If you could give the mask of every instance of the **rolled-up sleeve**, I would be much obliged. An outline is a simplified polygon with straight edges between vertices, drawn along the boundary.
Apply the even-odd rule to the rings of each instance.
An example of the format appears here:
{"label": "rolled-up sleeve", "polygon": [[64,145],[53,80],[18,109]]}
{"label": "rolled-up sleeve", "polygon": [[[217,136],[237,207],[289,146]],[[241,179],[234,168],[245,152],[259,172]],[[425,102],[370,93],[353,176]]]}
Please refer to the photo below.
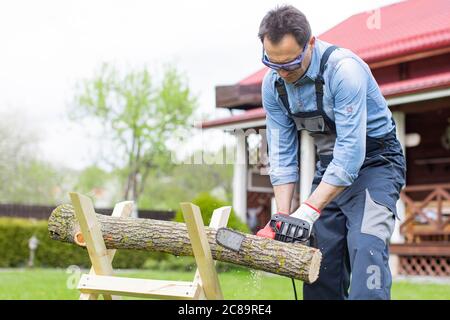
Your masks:
{"label": "rolled-up sleeve", "polygon": [[272,185],[279,185],[297,182],[299,177],[298,162],[298,141],[297,130],[294,121],[278,103],[272,78],[273,75],[269,72],[264,78],[262,85],[262,96],[263,106],[266,112],[267,140],[268,144],[270,169],[269,174]]}
{"label": "rolled-up sleeve", "polygon": [[348,186],[352,184],[357,177],[365,158],[366,142],[367,106],[367,87],[368,75],[362,64],[353,58],[342,59],[336,66],[330,78],[330,89],[334,99],[334,111],[337,135],[333,153],[333,159],[327,168],[322,179],[326,183],[336,186]]}

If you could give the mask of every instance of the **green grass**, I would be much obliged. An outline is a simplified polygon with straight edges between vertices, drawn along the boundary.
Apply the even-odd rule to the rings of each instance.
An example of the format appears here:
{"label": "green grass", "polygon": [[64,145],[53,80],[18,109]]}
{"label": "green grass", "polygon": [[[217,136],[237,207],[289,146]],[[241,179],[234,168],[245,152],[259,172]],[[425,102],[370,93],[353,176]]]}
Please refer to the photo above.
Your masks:
{"label": "green grass", "polygon": [[[77,299],[79,295],[77,289],[69,289],[67,284],[72,287],[77,281],[77,277],[61,269],[37,269],[31,270],[21,269],[0,270],[0,300],[11,299],[65,299]],[[218,274],[225,299],[248,299],[252,300],[263,299],[273,300],[278,299],[294,299],[291,280],[284,277],[243,270],[223,273]],[[437,299],[450,300],[450,285],[444,284],[415,283],[403,281],[393,283],[392,294],[392,299]],[[133,277],[151,279],[178,280],[190,281],[193,277],[193,272],[132,271],[118,272],[119,276]],[[301,299],[301,282],[296,280],[297,291]]]}

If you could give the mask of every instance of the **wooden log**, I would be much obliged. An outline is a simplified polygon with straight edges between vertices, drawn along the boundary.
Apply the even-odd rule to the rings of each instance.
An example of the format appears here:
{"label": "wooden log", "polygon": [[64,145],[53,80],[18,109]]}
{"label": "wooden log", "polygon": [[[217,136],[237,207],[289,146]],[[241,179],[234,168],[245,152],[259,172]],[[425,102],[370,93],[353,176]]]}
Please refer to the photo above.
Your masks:
{"label": "wooden log", "polygon": [[[312,283],[318,278],[321,259],[321,251],[298,243],[285,243],[252,235],[246,234],[239,252],[232,251],[216,243],[216,235],[217,231],[209,227],[205,228],[213,259],[285,276],[303,281],[307,283]],[[178,256],[193,256],[192,248],[185,223],[147,219],[141,219],[122,217],[116,217],[97,214],[106,247],[110,249],[130,249],[165,252]],[[73,207],[69,203],[57,207],[52,213],[49,219],[48,226],[49,234],[52,239],[70,243],[79,243],[79,226],[76,220]]]}

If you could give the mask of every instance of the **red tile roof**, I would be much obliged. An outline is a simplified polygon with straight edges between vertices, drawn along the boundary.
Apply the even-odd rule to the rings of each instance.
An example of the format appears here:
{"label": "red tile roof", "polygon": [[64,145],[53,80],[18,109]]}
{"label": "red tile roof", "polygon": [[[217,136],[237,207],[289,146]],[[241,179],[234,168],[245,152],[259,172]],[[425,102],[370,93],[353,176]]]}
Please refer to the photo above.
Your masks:
{"label": "red tile roof", "polygon": [[[323,40],[352,50],[367,62],[378,61],[413,53],[450,46],[450,0],[411,0],[390,5],[380,8],[379,12],[371,11],[357,14],[345,20],[318,37]],[[379,14],[380,20],[379,28],[368,28],[368,21],[374,14]]]}

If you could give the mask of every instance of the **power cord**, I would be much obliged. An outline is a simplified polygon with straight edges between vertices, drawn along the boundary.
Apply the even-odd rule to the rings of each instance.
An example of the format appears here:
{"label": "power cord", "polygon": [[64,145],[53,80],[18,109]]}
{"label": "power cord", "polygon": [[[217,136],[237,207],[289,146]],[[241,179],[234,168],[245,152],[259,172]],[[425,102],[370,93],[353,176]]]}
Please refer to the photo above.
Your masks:
{"label": "power cord", "polygon": [[291,278],[294,292],[295,298],[295,300],[298,300],[296,288],[295,282],[294,278]]}

